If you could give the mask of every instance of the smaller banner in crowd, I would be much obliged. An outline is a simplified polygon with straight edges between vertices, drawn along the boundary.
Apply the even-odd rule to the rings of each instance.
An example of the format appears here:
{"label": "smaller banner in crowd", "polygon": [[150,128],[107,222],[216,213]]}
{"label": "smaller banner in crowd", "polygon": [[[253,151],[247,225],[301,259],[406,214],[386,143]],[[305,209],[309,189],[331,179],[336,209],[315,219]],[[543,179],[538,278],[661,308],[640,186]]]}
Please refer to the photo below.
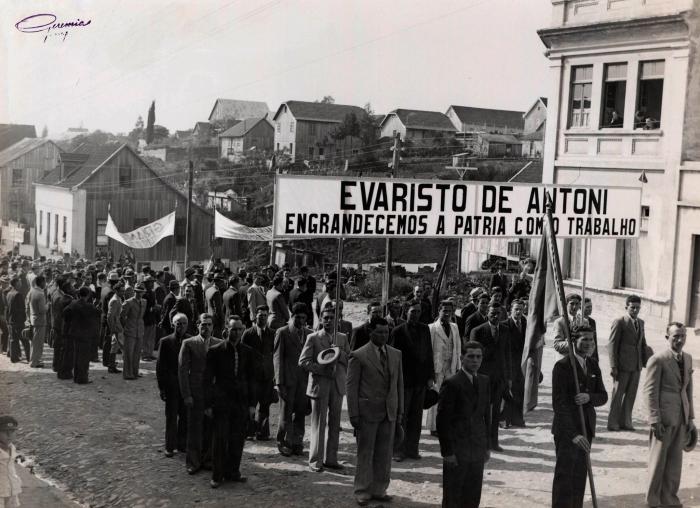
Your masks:
{"label": "smaller banner in crowd", "polygon": [[225,217],[217,211],[215,211],[215,237],[220,238],[253,241],[272,241],[272,226],[268,226],[256,228],[243,225]]}
{"label": "smaller banner in crowd", "polygon": [[123,244],[136,249],[144,249],[153,247],[161,240],[166,237],[174,235],[176,212],[174,211],[164,217],[130,232],[122,233],[118,231],[109,213],[105,231],[105,235]]}

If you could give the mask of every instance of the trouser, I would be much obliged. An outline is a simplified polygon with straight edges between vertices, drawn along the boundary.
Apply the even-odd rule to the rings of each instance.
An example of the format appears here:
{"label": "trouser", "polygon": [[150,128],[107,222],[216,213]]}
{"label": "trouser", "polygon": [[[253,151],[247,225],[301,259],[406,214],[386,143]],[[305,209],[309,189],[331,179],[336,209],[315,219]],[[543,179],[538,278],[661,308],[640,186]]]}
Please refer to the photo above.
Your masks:
{"label": "trouser", "polygon": [[[272,403],[272,394],[274,390],[274,380],[265,380],[257,383],[257,404],[254,425],[253,427],[256,437],[265,439],[270,437],[270,430],[269,419],[270,407]],[[248,434],[251,435],[251,429],[249,429]]]}
{"label": "trouser", "polygon": [[123,360],[123,379],[134,379],[138,378],[140,359],[140,349],[142,338],[125,335],[124,337]]}
{"label": "trouser", "polygon": [[456,465],[450,465],[443,463],[443,493],[442,508],[479,508],[482,489],[484,464],[483,461],[465,461],[460,462]]}
{"label": "trouser", "polygon": [[666,426],[662,441],[657,440],[651,431],[650,436],[649,473],[649,483],[646,497],[646,501],[649,506],[682,506],[681,502],[677,495],[679,491],[682,467],[683,451],[687,430],[686,425]]}
{"label": "trouser", "polygon": [[76,354],[75,342],[68,336],[61,336],[60,342],[61,344],[61,352],[58,365],[57,366],[57,377],[60,379],[74,379],[75,356]]}
{"label": "trouser", "polygon": [[640,376],[640,371],[619,371],[618,376],[613,385],[613,389],[608,418],[608,423],[607,425],[609,429],[632,428],[632,412],[637,392]]}
{"label": "trouser", "polygon": [[110,347],[110,351],[112,358],[121,351],[123,354],[125,339],[123,333],[113,333],[111,336]]}
{"label": "trouser", "polygon": [[381,422],[371,422],[361,419],[361,425],[357,435],[357,463],[354,481],[354,493],[356,498],[360,500],[368,500],[373,496],[381,496],[386,493],[390,480],[392,453],[396,422],[385,417]]}
{"label": "trouser", "polygon": [[47,328],[46,325],[33,325],[33,334],[31,344],[31,360],[30,364],[32,367],[36,367],[40,365],[42,360],[44,343]]}
{"label": "trouser", "polygon": [[295,386],[286,386],[286,398],[280,398],[280,404],[279,421],[277,437],[278,443],[282,443],[291,447],[296,446],[302,446],[305,428],[305,414],[307,406],[306,383],[298,382]]}
{"label": "trouser", "polygon": [[[506,424],[519,426],[524,424],[523,408],[524,388],[524,377],[520,369],[515,369],[511,392],[513,398],[505,401],[504,416]],[[518,359],[516,363],[517,365],[520,360]]]}
{"label": "trouser", "polygon": [[110,365],[111,346],[112,340],[112,335],[107,322],[106,319],[103,319],[101,328],[102,336],[102,363],[105,367]]}
{"label": "trouser", "polygon": [[404,438],[402,443],[395,442],[394,453],[400,456],[405,456],[416,457],[419,453],[419,443],[422,427],[423,407],[426,390],[426,386],[421,386],[417,387],[404,387],[404,413],[403,417],[404,431]]}
{"label": "trouser", "polygon": [[587,478],[587,454],[568,437],[561,437],[554,435],[556,458],[552,492],[552,508],[582,508]]}
{"label": "trouser", "polygon": [[499,424],[501,409],[501,402],[503,398],[504,388],[504,382],[499,379],[490,380],[491,406],[491,427],[489,430],[489,435],[492,446],[497,446],[499,441],[498,432],[499,434]]}
{"label": "trouser", "polygon": [[95,362],[99,362],[99,347],[101,344],[101,325],[98,325],[97,334],[90,338],[90,353],[91,351],[90,357],[91,361]]}
{"label": "trouser", "polygon": [[[311,399],[312,410],[311,415],[311,429],[309,459],[309,465],[322,468],[324,462],[332,464],[337,463],[337,455],[338,449],[343,395],[338,390],[334,379],[329,381],[331,385],[327,393],[320,397]],[[326,427],[328,427],[328,433],[326,442]]]}
{"label": "trouser", "polygon": [[186,465],[195,469],[199,469],[207,462],[210,455],[212,429],[211,420],[204,415],[204,401],[202,397],[194,397],[194,402],[193,406],[187,409],[187,427],[186,450]]}
{"label": "trouser", "polygon": [[155,324],[144,327],[144,333],[141,351],[142,358],[152,358],[153,356],[155,345],[155,338],[156,328]]}
{"label": "trouser", "polygon": [[0,316],[0,353],[7,353],[9,350],[9,345],[10,341],[9,330],[6,320]]}
{"label": "trouser", "polygon": [[247,407],[243,404],[236,404],[228,409],[214,410],[212,450],[212,466],[213,470],[212,479],[218,482],[229,479],[234,479],[241,476],[240,471],[240,466],[245,439],[247,416]]}
{"label": "trouser", "polygon": [[83,384],[88,382],[89,365],[92,357],[94,340],[91,338],[82,338],[78,339],[73,337],[69,337],[69,340],[72,344],[74,350],[73,359],[73,379],[75,383]]}
{"label": "trouser", "polygon": [[53,337],[53,351],[52,368],[55,373],[59,371],[63,356],[65,352],[65,339],[62,335],[61,330],[54,328],[50,331]]}
{"label": "trouser", "polygon": [[187,409],[180,393],[179,389],[166,390],[165,409],[166,424],[165,427],[165,450],[171,452],[175,450],[186,451],[187,433]]}
{"label": "trouser", "polygon": [[11,362],[16,363],[21,360],[21,348],[23,347],[28,363],[30,360],[30,351],[31,353],[30,341],[22,337],[23,324],[10,324],[10,356]]}

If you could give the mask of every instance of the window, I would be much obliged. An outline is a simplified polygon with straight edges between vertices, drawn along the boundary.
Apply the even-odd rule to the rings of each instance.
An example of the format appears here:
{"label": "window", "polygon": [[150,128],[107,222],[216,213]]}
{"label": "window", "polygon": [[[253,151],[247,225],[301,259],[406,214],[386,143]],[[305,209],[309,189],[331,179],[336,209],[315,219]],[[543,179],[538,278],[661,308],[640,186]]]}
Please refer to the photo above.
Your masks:
{"label": "window", "polygon": [[184,246],[186,242],[186,218],[175,218],[175,246]]}
{"label": "window", "polygon": [[657,129],[660,127],[665,64],[663,60],[640,62],[637,102],[637,109],[635,113],[634,128]]}
{"label": "window", "polygon": [[564,256],[565,276],[567,279],[580,280],[582,277],[582,259],[583,239],[565,239],[564,244]]}
{"label": "window", "polygon": [[132,170],[131,166],[119,166],[119,186],[122,187],[127,188],[132,186]]}
{"label": "window", "polygon": [[290,124],[290,133],[293,133],[294,131],[294,121],[291,121]]}
{"label": "window", "polygon": [[40,210],[39,213],[39,218],[38,222],[39,228],[39,234],[41,235],[43,231],[43,211]]}
{"label": "window", "polygon": [[642,206],[641,209],[641,214],[640,231],[646,232],[648,231],[648,227],[650,215],[650,207],[648,206]]}
{"label": "window", "polygon": [[54,245],[58,245],[59,225],[59,215],[55,213],[54,218]]}
{"label": "window", "polygon": [[108,246],[108,238],[105,233],[106,229],[107,221],[106,219],[98,219],[96,227],[96,246],[100,247],[103,246]]}
{"label": "window", "polygon": [[569,127],[587,127],[589,123],[591,101],[592,83],[592,66],[580,66],[572,68],[571,92],[571,98],[569,120]]}
{"label": "window", "polygon": [[309,128],[309,135],[311,135],[313,136],[317,134],[317,125],[314,123],[310,123],[308,124]]}
{"label": "window", "polygon": [[234,148],[228,148],[228,150],[227,154],[230,155],[234,155],[235,151]]}
{"label": "window", "polygon": [[319,147],[319,156],[323,156],[324,154],[324,147]]}
{"label": "window", "polygon": [[290,153],[293,153],[293,143],[290,143],[289,147]]}
{"label": "window", "polygon": [[644,288],[639,245],[639,239],[622,239],[617,241],[618,270],[618,287],[636,289],[642,289]]}
{"label": "window", "polygon": [[277,122],[276,125],[276,131],[277,133],[281,133],[281,122]]}
{"label": "window", "polygon": [[24,170],[15,168],[12,171],[12,186],[15,187],[19,187],[24,185],[25,181],[24,174]]}
{"label": "window", "polygon": [[308,152],[309,158],[313,158],[314,156],[314,148],[313,146],[309,146],[308,148]]}
{"label": "window", "polygon": [[62,243],[66,243],[67,239],[67,226],[68,228],[67,217],[65,216],[63,216],[63,222],[62,239]]}
{"label": "window", "polygon": [[627,67],[627,63],[618,63],[614,64],[607,64],[605,68],[603,88],[603,111],[601,117],[601,128],[621,128],[623,123],[626,87]]}

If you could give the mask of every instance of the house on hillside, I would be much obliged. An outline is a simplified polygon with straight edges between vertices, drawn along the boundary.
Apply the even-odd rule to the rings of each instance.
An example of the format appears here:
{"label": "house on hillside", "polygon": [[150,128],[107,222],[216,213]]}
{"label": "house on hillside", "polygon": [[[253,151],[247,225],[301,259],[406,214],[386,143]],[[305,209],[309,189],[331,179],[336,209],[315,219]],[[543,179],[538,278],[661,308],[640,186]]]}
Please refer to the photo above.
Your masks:
{"label": "house on hillside", "polygon": [[0,151],[5,149],[25,138],[37,138],[35,126],[31,125],[13,124],[0,124]]}
{"label": "house on hillside", "polygon": [[490,158],[499,157],[522,157],[522,141],[512,135],[500,134],[476,133],[465,140],[467,149],[477,156]]}
{"label": "house on hillside", "polygon": [[[187,198],[154,171],[135,151],[125,144],[113,143],[61,155],[58,166],[35,186],[36,192],[35,210],[37,223],[37,240],[39,252],[43,255],[57,255],[73,252],[91,259],[102,253],[111,252],[116,259],[129,248],[105,236],[108,209],[119,232],[128,232],[147,224],[176,210],[175,235],[161,240],[154,248],[136,250],[137,262],[165,263],[184,259]],[[216,257],[237,259],[237,242],[230,240],[213,240],[214,217],[211,212],[193,203],[191,207],[191,235],[189,257],[192,261],[207,260],[213,252]]]}
{"label": "house on hillside", "polygon": [[338,159],[355,155],[361,144],[358,138],[349,136],[338,140],[333,137],[338,128],[344,121],[347,115],[354,114],[358,120],[365,114],[365,110],[357,106],[298,101],[288,101],[281,104],[273,118],[275,130],[274,139],[274,151],[288,153],[293,161]]}
{"label": "house on hillside", "polygon": [[546,124],[547,108],[547,98],[543,97],[539,97],[526,113],[523,116],[524,125],[523,130],[523,134],[519,137],[522,142],[522,153],[524,157],[538,158],[542,157],[544,152],[544,136]]}
{"label": "house on hillside", "polygon": [[487,133],[510,134],[519,134],[523,132],[523,111],[517,111],[450,105],[445,114],[458,132],[457,137],[462,138],[470,134],[480,132]]}
{"label": "house on hillside", "polygon": [[402,140],[410,140],[415,143],[432,145],[435,138],[441,137],[448,138],[454,137],[457,131],[449,119],[445,114],[435,111],[428,111],[404,109],[397,109],[390,112],[385,116],[380,125],[380,137],[394,138],[398,132]]}
{"label": "house on hillside", "polygon": [[23,139],[6,148],[0,152],[0,222],[12,220],[25,225],[34,226],[34,204],[35,196],[33,184],[41,180],[52,170],[57,166],[61,150],[54,142],[45,138],[34,138]]}
{"label": "house on hillside", "polygon": [[274,142],[274,128],[271,122],[265,117],[242,120],[219,135],[220,158],[225,158],[231,161],[235,160],[246,151],[253,149],[265,152],[273,150]]}
{"label": "house on hillside", "polygon": [[216,144],[216,135],[214,127],[210,122],[206,122],[198,121],[195,125],[192,131],[192,140],[195,146],[204,146]]}
{"label": "house on hillside", "polygon": [[228,120],[243,120],[253,118],[262,118],[266,116],[270,113],[268,106],[265,102],[257,101],[253,101],[235,100],[218,98],[215,102],[208,119],[211,124],[215,124],[220,122],[224,122]]}

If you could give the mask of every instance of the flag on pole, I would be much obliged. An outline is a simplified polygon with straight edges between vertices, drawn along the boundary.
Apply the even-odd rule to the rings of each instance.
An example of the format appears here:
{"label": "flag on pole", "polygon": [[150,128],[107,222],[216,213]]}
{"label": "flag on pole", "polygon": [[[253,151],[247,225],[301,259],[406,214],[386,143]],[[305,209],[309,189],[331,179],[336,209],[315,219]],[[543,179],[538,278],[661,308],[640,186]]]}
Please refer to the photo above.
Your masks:
{"label": "flag on pole", "polygon": [[273,241],[272,230],[272,226],[268,226],[256,228],[251,227],[240,224],[232,220],[227,218],[217,211],[215,211],[215,228],[214,237],[219,238],[253,241]]}
{"label": "flag on pole", "polygon": [[525,388],[523,404],[523,412],[529,412],[537,406],[538,396],[538,388],[540,380],[546,323],[553,318],[559,316],[558,301],[550,256],[549,241],[553,241],[547,227],[545,227],[541,242],[532,286],[529,297],[527,324],[521,367],[525,378]]}
{"label": "flag on pole", "polygon": [[111,214],[108,210],[107,224],[105,230],[105,235],[123,244],[135,249],[144,249],[152,247],[165,237],[174,235],[176,211],[175,211],[149,224],[143,226],[132,231],[124,233],[119,232],[111,218]]}

